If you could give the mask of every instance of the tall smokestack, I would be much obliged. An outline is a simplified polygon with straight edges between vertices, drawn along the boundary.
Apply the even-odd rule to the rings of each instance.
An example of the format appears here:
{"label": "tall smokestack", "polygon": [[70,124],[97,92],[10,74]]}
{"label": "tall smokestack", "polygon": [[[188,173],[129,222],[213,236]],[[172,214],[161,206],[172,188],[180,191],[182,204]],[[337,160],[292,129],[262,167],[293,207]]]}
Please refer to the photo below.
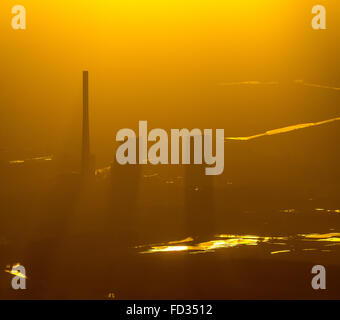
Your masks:
{"label": "tall smokestack", "polygon": [[83,71],[83,121],[82,126],[83,124],[82,131],[82,175],[86,175],[90,173],[90,161],[89,128],[89,121],[88,100],[88,71]]}

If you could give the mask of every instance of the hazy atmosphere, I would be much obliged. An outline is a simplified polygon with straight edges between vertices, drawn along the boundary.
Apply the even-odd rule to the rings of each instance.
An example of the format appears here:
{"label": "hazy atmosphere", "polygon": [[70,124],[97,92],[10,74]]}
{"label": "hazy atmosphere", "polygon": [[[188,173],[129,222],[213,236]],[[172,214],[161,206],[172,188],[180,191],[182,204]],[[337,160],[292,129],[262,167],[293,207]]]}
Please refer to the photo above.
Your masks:
{"label": "hazy atmosphere", "polygon": [[[0,5],[1,63],[0,106],[0,299],[293,299],[340,298],[340,201],[339,194],[340,180],[338,139],[340,131],[340,66],[339,62],[340,2],[335,0],[233,0],[145,0],[48,0],[19,0],[26,10],[26,30],[14,30],[11,25],[13,1],[1,0]],[[169,132],[174,128],[224,129],[224,173],[217,176],[203,175],[203,165],[119,165],[116,160],[116,133],[124,127],[138,131],[138,123],[145,120],[150,128],[163,128]],[[311,268],[321,264],[328,269],[327,291],[311,289]],[[10,267],[19,264],[25,266],[27,274],[27,290],[12,290]],[[312,9],[317,3],[327,8],[327,29],[318,31],[312,28]],[[98,268],[108,270],[102,274]]]}

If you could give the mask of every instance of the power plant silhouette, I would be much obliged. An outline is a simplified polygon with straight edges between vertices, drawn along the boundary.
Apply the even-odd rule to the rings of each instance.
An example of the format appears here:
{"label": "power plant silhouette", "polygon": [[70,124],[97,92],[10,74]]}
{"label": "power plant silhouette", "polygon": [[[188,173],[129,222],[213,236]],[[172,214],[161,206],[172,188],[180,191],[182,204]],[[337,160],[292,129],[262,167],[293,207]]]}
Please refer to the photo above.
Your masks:
{"label": "power plant silhouette", "polygon": [[[246,142],[242,140],[227,140],[226,175],[218,177],[204,175],[205,165],[170,165],[134,164],[120,165],[113,156],[103,168],[95,168],[90,127],[92,106],[91,85],[88,71],[78,70],[76,83],[83,85],[78,90],[77,115],[76,124],[72,129],[72,147],[62,145],[61,150],[25,153],[1,164],[0,202],[1,222],[0,246],[4,261],[21,261],[32,274],[27,297],[34,298],[84,297],[101,298],[114,286],[120,297],[144,297],[151,292],[169,299],[181,290],[183,297],[202,297],[201,292],[213,292],[216,297],[250,297],[243,291],[248,290],[253,294],[272,294],[273,289],[271,281],[263,282],[263,277],[277,280],[281,287],[274,294],[279,297],[290,288],[287,279],[295,284],[304,278],[311,261],[308,255],[334,263],[334,274],[339,274],[340,267],[335,264],[339,257],[338,247],[330,244],[338,242],[339,216],[339,180],[337,139],[325,140],[339,132],[338,123],[301,130],[285,135],[274,135]],[[111,148],[111,143],[100,142],[95,146],[99,156],[104,148]],[[9,287],[0,289],[0,296],[15,296],[15,292]],[[113,110],[105,110],[113,112],[115,124],[126,126]],[[334,289],[326,293],[331,297],[339,298],[339,292]],[[288,258],[281,268],[282,261],[276,258],[281,252]],[[233,275],[234,269],[241,273],[237,277],[225,278],[225,274]],[[190,157],[194,155],[194,145],[190,142]],[[236,281],[247,278],[240,289]],[[111,272],[98,272],[98,266],[103,267]],[[310,295],[309,291],[304,289],[297,294]],[[335,279],[334,288],[338,288],[340,280]],[[67,151],[71,155],[64,160]],[[279,274],[273,278],[273,270]]]}
{"label": "power plant silhouette", "polygon": [[89,92],[88,88],[89,88],[88,82],[89,78],[88,71],[83,71],[83,111],[82,134],[82,149],[81,168],[81,172],[83,176],[92,176],[95,171],[95,166],[94,162],[95,162],[94,156],[90,152],[90,143],[89,120]]}
{"label": "power plant silhouette", "polygon": [[[214,209],[213,202],[213,180],[211,176],[204,176],[204,166],[190,165],[185,165],[184,190],[186,227],[188,234],[194,235],[204,234],[213,232],[213,215]],[[138,200],[140,191],[142,187],[142,168],[146,167],[166,171],[167,168],[160,169],[160,166],[134,164],[136,165],[121,165],[114,160],[111,164],[110,176],[111,188],[111,203],[113,211],[124,217],[123,221],[121,221],[121,228],[127,232],[131,236],[131,227],[138,211]],[[95,158],[90,151],[89,99],[89,75],[88,71],[83,71],[83,98],[82,131],[81,170],[81,177],[86,180],[95,176]],[[193,143],[191,143],[191,158],[194,153],[193,147]],[[163,184],[158,185],[159,191],[163,189]],[[161,166],[165,168],[170,166]]]}

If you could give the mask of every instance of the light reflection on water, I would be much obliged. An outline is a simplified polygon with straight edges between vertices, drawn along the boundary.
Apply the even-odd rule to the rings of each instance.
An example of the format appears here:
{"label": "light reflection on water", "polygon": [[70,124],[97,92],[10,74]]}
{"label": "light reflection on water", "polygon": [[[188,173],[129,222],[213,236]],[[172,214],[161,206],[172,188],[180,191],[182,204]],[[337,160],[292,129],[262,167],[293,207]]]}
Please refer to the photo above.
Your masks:
{"label": "light reflection on water", "polygon": [[299,236],[303,238],[304,238],[304,240],[320,241],[335,242],[339,242],[340,244],[340,233],[329,233],[327,234],[300,234]]}
{"label": "light reflection on water", "polygon": [[[340,213],[340,209],[330,209],[320,208],[316,208],[312,211],[325,213],[332,214],[336,214]],[[280,212],[290,214],[294,214],[300,212],[296,209],[281,209]]]}
{"label": "light reflection on water", "polygon": [[338,213],[340,213],[340,209],[329,209],[319,208],[315,208],[315,211],[319,211],[333,214]]}
{"label": "light reflection on water", "polygon": [[[179,241],[172,241],[164,243],[140,246],[135,247],[140,251],[141,254],[150,253],[178,252],[188,252],[191,254],[198,253],[215,252],[216,250],[246,246],[256,246],[264,244],[268,245],[271,254],[287,253],[291,253],[298,243],[300,247],[306,244],[305,248],[300,248],[301,251],[308,251],[331,252],[329,247],[340,244],[340,233],[327,233],[325,234],[311,233],[309,234],[299,234],[295,236],[268,236],[246,235],[218,234],[210,241],[199,242],[190,237]],[[279,245],[289,247],[289,249],[275,250],[273,249]],[[322,243],[320,247],[320,242]]]}
{"label": "light reflection on water", "polygon": [[20,266],[20,265],[19,261],[18,263],[13,264],[13,266],[7,265],[5,270],[4,271],[13,275],[26,279],[28,279],[26,275],[21,273],[13,268],[16,268],[14,267]]}
{"label": "light reflection on water", "polygon": [[43,161],[52,161],[53,159],[53,155],[47,155],[45,156],[41,156],[29,158],[18,160],[13,160],[9,161],[9,164],[22,164],[26,162]]}

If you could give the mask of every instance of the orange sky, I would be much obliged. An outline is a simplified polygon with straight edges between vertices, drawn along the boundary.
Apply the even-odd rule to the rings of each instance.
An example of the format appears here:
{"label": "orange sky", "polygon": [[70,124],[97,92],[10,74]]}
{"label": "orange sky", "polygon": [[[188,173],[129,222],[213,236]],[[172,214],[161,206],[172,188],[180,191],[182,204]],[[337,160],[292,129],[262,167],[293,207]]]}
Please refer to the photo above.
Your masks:
{"label": "orange sky", "polygon": [[[152,126],[168,128],[191,127],[224,128],[227,136],[245,136],[279,127],[336,117],[336,98],[327,96],[317,98],[327,102],[322,108],[301,106],[304,100],[303,95],[294,100],[295,89],[289,87],[285,93],[281,85],[298,79],[338,87],[340,82],[337,78],[338,41],[340,6],[336,0],[319,0],[318,4],[327,3],[327,31],[313,31],[310,26],[312,6],[316,4],[313,0],[295,1],[291,0],[185,1],[181,0],[163,1],[149,0],[99,1],[81,0],[24,0],[17,2],[2,0],[0,6],[0,26],[2,49],[0,53],[2,74],[0,94],[1,122],[0,130],[1,148],[29,148],[70,153],[79,148],[81,100],[81,70],[88,69],[90,74],[91,142],[99,163],[104,164],[113,158],[113,144],[116,131],[124,127],[136,128],[139,120],[148,120]],[[272,89],[265,88],[249,89],[222,87],[220,83],[240,81],[278,81],[281,87]],[[15,31],[11,29],[11,7],[17,4],[25,5],[27,12],[27,30]]]}

